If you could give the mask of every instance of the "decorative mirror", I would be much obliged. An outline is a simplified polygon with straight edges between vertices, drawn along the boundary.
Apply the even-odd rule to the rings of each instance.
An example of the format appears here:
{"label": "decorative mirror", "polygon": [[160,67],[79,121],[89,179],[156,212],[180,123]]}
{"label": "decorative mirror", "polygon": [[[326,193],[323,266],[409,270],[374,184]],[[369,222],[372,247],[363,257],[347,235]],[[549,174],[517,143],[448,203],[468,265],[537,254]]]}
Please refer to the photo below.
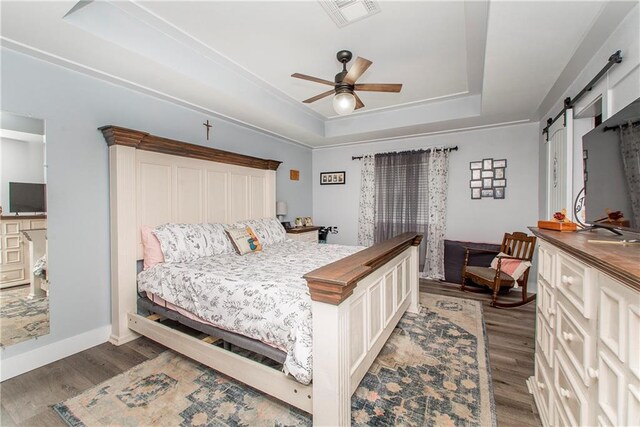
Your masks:
{"label": "decorative mirror", "polygon": [[49,289],[47,257],[46,156],[44,121],[7,112],[0,112],[0,330],[0,345],[4,347],[44,335],[49,334]]}

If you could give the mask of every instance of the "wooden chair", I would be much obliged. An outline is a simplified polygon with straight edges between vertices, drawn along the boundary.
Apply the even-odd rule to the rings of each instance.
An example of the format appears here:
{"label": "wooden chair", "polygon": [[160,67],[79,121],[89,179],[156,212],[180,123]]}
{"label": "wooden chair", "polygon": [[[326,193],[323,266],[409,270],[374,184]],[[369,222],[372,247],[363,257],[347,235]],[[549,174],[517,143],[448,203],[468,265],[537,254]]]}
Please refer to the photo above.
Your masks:
{"label": "wooden chair", "polygon": [[475,289],[466,287],[466,281],[469,280],[477,284],[490,288],[493,292],[490,306],[502,308],[520,306],[535,300],[536,294],[528,296],[527,289],[527,283],[530,268],[527,268],[520,278],[517,281],[522,290],[522,300],[514,303],[504,303],[496,301],[501,290],[507,290],[515,285],[512,277],[501,271],[502,259],[508,258],[531,262],[534,253],[536,240],[536,236],[529,236],[525,233],[517,232],[505,233],[501,246],[500,252],[510,255],[498,258],[497,268],[474,266],[468,266],[470,252],[483,253],[494,253],[498,254],[498,251],[492,251],[466,248],[464,265],[463,265],[461,291],[484,292],[484,289]]}

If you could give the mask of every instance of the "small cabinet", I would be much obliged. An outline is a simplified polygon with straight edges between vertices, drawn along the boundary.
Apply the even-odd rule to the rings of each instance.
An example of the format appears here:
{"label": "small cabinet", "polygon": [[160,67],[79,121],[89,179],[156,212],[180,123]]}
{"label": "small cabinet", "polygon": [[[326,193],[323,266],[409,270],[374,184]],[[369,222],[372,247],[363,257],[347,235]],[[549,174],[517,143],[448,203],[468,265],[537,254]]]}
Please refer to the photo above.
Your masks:
{"label": "small cabinet", "polygon": [[287,230],[287,238],[298,241],[318,243],[318,232],[321,227],[298,227]]}

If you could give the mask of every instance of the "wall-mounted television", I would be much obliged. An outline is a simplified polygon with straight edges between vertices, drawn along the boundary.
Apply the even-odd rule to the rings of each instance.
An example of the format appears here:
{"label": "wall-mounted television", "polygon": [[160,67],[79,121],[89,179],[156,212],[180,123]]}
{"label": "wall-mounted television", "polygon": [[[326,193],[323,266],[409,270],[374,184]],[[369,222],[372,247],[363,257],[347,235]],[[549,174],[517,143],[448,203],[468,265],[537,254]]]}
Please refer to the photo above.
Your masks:
{"label": "wall-mounted television", "polygon": [[[640,132],[640,98],[583,136],[583,148],[586,222],[593,226],[609,228],[614,230],[640,232],[640,183],[639,179],[640,157],[640,140],[636,132]],[[633,131],[635,137],[625,137],[624,141],[621,140],[621,129],[626,135]]]}
{"label": "wall-mounted television", "polygon": [[13,213],[22,213],[26,212],[33,213],[46,213],[46,184],[38,183],[31,183],[9,182],[9,211]]}

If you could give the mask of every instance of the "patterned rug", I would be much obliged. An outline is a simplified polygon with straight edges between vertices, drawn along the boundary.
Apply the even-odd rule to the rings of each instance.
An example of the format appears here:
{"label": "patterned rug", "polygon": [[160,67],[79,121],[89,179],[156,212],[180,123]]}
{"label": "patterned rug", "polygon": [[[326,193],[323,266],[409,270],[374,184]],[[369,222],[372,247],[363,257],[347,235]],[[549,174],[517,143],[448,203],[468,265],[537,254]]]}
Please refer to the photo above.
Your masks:
{"label": "patterned rug", "polygon": [[[417,315],[406,313],[352,397],[352,425],[357,426],[389,426],[394,425],[417,426],[496,426],[495,413],[482,310],[479,302],[443,296],[421,294],[422,312]],[[312,422],[309,415],[171,351],[167,352],[54,407],[55,410],[69,426],[127,425],[182,426],[310,426]]]}
{"label": "patterned rug", "polygon": [[0,291],[0,346],[6,346],[44,335],[49,334],[49,302],[48,297],[32,299],[28,299],[29,290],[29,286],[14,287],[16,288],[5,289]]}

